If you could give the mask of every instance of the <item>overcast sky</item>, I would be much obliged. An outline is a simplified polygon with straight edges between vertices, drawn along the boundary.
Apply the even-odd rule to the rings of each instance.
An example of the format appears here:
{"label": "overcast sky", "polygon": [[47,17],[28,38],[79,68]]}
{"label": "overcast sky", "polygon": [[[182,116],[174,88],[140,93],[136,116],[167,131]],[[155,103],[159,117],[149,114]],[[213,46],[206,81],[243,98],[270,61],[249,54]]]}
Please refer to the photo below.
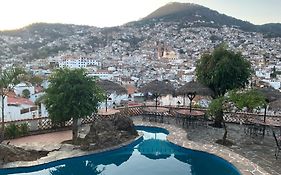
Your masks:
{"label": "overcast sky", "polygon": [[[127,22],[134,21],[146,16],[153,11],[172,0],[0,0],[0,30],[9,29],[14,29],[22,27],[32,23],[38,22],[59,23],[82,24],[101,27],[121,25]],[[178,0],[178,2],[190,2],[200,4],[230,16],[251,22],[255,24],[260,24],[272,22],[277,22],[281,23],[281,0]]]}

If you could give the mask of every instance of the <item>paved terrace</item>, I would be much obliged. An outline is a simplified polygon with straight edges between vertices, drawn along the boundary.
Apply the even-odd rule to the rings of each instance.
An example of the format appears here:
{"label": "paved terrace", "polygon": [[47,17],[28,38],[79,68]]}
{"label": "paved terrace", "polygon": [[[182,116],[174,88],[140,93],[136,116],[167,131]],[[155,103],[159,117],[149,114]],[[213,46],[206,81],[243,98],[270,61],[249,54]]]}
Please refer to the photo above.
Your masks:
{"label": "paved terrace", "polygon": [[[274,139],[269,147],[265,146],[261,143],[260,145],[244,143],[244,141],[238,142],[237,144],[230,148],[216,144],[214,141],[222,138],[223,134],[223,129],[213,128],[214,127],[199,126],[195,128],[184,129],[173,124],[158,123],[153,122],[149,122],[141,120],[142,117],[133,117],[135,125],[157,126],[164,128],[170,131],[170,135],[168,136],[168,140],[174,143],[183,147],[195,150],[204,151],[219,156],[232,163],[236,167],[238,168],[243,175],[279,175],[281,171],[280,165],[281,161],[275,159],[274,154]],[[238,136],[240,132],[244,132],[242,131],[239,125],[230,124],[234,126],[229,126],[229,136],[232,132],[236,133],[234,137]],[[238,140],[242,137],[240,136],[235,139]],[[235,132],[239,129],[239,133]],[[258,158],[263,157],[263,160]],[[268,156],[262,157],[266,154]],[[170,120],[170,123],[174,122]],[[249,145],[247,147],[243,145]]]}
{"label": "paved terrace", "polygon": [[[216,140],[222,138],[223,133],[223,129],[215,128],[207,126],[190,127],[184,129],[175,123],[177,122],[173,118],[169,118],[169,124],[163,123],[150,122],[146,120],[143,120],[143,116],[135,116],[137,117],[132,117],[136,125],[142,125],[163,127],[170,131],[170,135],[168,136],[168,140],[174,143],[187,148],[208,152],[219,156],[227,160],[236,166],[240,170],[243,175],[257,175],[261,174],[268,175],[268,174],[277,175],[281,175],[281,158],[276,161],[274,155],[275,144],[272,135],[266,135],[264,139],[257,137],[258,138],[253,138],[244,134],[243,126],[236,124],[227,124],[229,132],[228,138],[236,144],[231,147],[225,147],[215,143]],[[5,167],[26,166],[38,164],[69,157],[77,156],[87,154],[87,153],[80,151],[74,147],[66,144],[62,145],[60,143],[64,140],[70,139],[71,135],[71,131],[64,131],[59,132],[27,137],[11,140],[10,144],[18,145],[23,147],[50,150],[55,150],[46,157],[39,159],[41,160],[30,162],[17,162],[6,165]],[[89,128],[87,125],[84,125],[80,134],[85,134]]]}

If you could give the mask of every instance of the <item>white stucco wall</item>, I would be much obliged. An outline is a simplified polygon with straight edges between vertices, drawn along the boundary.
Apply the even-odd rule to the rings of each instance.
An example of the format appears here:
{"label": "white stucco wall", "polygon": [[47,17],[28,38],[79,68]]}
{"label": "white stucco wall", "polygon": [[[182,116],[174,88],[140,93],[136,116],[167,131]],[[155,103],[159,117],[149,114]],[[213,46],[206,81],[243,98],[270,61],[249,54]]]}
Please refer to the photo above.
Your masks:
{"label": "white stucco wall", "polygon": [[35,93],[35,89],[34,86],[28,86],[28,85],[24,83],[21,83],[17,85],[14,87],[14,90],[15,94],[21,96],[22,95],[22,91],[25,89],[28,89],[30,92],[30,94],[34,94]]}
{"label": "white stucco wall", "polygon": [[21,109],[33,107],[31,106],[23,105],[25,106],[8,106],[5,110],[6,115],[5,116],[5,121],[21,120],[26,119],[31,119],[36,117],[37,115],[38,117],[38,110],[32,111],[22,114],[20,112]]}
{"label": "white stucco wall", "polygon": [[[122,94],[118,95],[115,93],[113,93],[109,95],[109,98],[111,98],[111,100],[107,100],[107,106],[109,108],[113,108],[113,104],[115,101],[116,106],[120,105],[120,102],[123,100],[128,100],[128,95],[126,94]],[[99,107],[103,109],[104,108],[106,107],[105,102],[104,102],[102,103],[101,103]]]}

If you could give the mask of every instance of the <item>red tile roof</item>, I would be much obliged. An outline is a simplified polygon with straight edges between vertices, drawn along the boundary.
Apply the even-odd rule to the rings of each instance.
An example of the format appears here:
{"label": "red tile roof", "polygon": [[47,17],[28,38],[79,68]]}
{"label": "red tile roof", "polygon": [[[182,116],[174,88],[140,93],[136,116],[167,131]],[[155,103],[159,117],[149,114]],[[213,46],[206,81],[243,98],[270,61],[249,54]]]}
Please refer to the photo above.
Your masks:
{"label": "red tile roof", "polygon": [[35,93],[38,93],[43,91],[43,87],[40,86],[36,86],[35,89]]}
{"label": "red tile roof", "polygon": [[19,105],[23,104],[28,105],[34,106],[34,103],[30,100],[25,98],[19,97],[7,97],[7,102],[8,104]]}
{"label": "red tile roof", "polygon": [[132,85],[126,85],[125,88],[127,89],[128,93],[128,94],[132,94],[135,93],[136,89],[137,88]]}

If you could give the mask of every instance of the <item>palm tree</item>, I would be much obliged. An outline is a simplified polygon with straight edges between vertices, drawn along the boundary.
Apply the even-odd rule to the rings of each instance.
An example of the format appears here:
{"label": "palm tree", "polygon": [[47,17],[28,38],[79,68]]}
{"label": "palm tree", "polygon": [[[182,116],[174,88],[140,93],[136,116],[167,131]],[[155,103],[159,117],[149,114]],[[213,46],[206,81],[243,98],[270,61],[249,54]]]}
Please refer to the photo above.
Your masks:
{"label": "palm tree", "polygon": [[0,87],[1,105],[2,103],[1,110],[2,108],[1,115],[1,129],[0,144],[4,139],[4,129],[5,125],[4,122],[5,116],[4,117],[5,108],[4,110],[5,104],[4,105],[5,99],[10,89],[13,89],[14,86],[20,82],[20,75],[24,74],[24,73],[23,69],[19,68],[9,68],[11,69],[6,69],[0,72]]}

